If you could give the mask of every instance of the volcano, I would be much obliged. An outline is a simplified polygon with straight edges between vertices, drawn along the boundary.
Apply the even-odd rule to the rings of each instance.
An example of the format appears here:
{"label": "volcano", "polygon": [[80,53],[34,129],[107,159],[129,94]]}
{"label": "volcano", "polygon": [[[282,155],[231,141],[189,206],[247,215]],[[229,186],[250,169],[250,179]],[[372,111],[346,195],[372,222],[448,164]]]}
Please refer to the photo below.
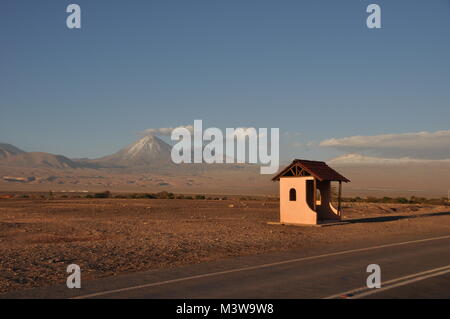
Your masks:
{"label": "volcano", "polygon": [[166,164],[170,162],[171,147],[159,138],[158,137],[149,135],[144,137],[120,150],[116,153],[95,160],[95,162],[108,164],[117,166],[130,167],[159,164]]}

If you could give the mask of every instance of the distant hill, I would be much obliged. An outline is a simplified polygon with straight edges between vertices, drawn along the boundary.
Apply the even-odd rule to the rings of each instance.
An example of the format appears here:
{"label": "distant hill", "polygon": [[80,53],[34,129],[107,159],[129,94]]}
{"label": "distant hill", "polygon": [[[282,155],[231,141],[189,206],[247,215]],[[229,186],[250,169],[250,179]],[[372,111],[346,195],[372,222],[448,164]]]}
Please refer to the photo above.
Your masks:
{"label": "distant hill", "polygon": [[26,153],[24,152],[17,155],[7,157],[0,159],[0,165],[3,165],[16,167],[39,168],[52,168],[54,169],[81,168],[85,166],[75,162],[66,157],[59,155],[54,155],[49,153],[37,152],[32,152]]}
{"label": "distant hill", "polygon": [[26,152],[10,144],[0,144],[0,166],[12,167],[35,168],[48,168],[55,169],[82,168],[86,166],[61,155],[56,155],[43,152]]}
{"label": "distant hill", "polygon": [[24,151],[10,144],[4,144],[0,143],[0,159],[7,158],[20,154],[25,153]]}

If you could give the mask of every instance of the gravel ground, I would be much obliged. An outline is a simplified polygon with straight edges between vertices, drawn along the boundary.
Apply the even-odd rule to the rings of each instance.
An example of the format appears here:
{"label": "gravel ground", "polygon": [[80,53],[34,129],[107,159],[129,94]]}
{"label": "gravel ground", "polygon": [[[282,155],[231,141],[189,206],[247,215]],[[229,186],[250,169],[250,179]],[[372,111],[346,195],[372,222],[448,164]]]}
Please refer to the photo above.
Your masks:
{"label": "gravel ground", "polygon": [[0,292],[4,292],[55,284],[64,283],[67,277],[66,268],[69,264],[75,263],[81,266],[83,280],[103,277],[128,272],[171,267],[238,256],[292,249],[331,246],[336,247],[352,241],[373,241],[380,237],[393,239],[408,234],[431,236],[438,233],[450,233],[450,210],[447,206],[350,203],[344,203],[344,216],[351,224],[333,227],[303,227],[268,225],[267,221],[278,221],[278,203],[273,201],[205,200],[192,200],[74,199],[54,200],[0,199]]}

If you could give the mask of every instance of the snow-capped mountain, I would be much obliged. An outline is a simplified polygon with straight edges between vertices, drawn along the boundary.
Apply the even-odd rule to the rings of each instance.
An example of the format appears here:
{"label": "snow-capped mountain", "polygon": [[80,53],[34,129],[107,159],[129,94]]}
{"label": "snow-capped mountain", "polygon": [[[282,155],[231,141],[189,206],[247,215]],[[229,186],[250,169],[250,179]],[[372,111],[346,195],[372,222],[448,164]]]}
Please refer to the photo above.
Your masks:
{"label": "snow-capped mountain", "polygon": [[138,166],[150,164],[154,164],[158,162],[166,162],[170,161],[170,157],[171,147],[159,138],[158,137],[149,135],[144,137],[120,150],[114,154],[97,159],[96,162],[102,162],[115,165],[128,166]]}

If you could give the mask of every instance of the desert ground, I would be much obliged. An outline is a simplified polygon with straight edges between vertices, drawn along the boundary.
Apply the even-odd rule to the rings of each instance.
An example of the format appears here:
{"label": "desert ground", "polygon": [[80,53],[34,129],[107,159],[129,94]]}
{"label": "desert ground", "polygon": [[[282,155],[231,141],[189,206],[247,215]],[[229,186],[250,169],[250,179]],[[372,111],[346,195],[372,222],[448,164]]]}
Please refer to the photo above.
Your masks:
{"label": "desert ground", "polygon": [[222,198],[213,200],[165,199],[98,199],[80,198],[52,199],[39,198],[0,198],[0,292],[6,292],[65,283],[67,276],[66,267],[73,262],[81,267],[83,280],[93,279],[144,270],[166,268],[245,255],[259,254],[283,250],[339,247],[353,241],[377,242],[380,238],[393,240],[410,236],[430,236],[450,233],[450,207],[442,205],[404,204],[343,203],[344,219],[350,223],[331,227],[291,226],[271,225],[267,223],[278,220],[278,202],[272,198],[261,197],[252,200],[235,197]]}

